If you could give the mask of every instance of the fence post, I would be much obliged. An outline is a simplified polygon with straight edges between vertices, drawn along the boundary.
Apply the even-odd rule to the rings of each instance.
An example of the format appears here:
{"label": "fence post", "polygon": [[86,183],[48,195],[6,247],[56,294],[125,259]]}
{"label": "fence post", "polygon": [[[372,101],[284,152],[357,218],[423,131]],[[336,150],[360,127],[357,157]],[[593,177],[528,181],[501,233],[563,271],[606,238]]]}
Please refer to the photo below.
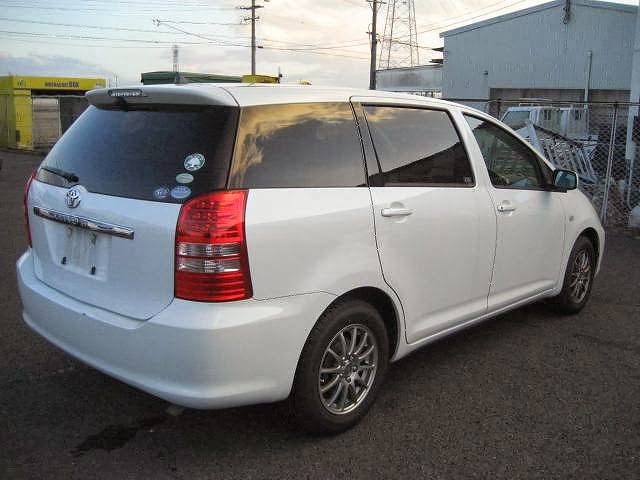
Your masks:
{"label": "fence post", "polygon": [[606,218],[610,185],[614,150],[615,146],[615,138],[617,126],[618,104],[616,101],[613,106],[614,108],[613,116],[607,161],[607,165],[605,182],[605,186],[601,211],[601,221],[604,226],[606,223]]}
{"label": "fence post", "polygon": [[[631,199],[631,194],[634,187],[634,175],[635,159],[638,154],[638,149],[636,145],[636,148],[632,148],[633,152],[629,161],[629,173],[627,185],[626,205],[630,211],[632,210]],[[634,116],[634,121],[631,122],[631,133],[627,132],[627,143],[626,150],[627,152],[629,148],[628,143],[630,138],[633,143],[633,138],[640,133],[634,131],[636,126],[635,118]],[[629,105],[628,112],[631,112],[632,105]],[[640,114],[640,110],[639,109],[637,114]]]}

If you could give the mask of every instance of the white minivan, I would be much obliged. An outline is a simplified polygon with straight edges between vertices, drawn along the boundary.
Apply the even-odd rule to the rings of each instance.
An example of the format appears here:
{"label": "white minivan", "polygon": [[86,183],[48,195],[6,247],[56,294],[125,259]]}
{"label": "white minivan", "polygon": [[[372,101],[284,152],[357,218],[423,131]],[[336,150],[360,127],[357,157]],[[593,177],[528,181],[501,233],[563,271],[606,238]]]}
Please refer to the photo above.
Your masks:
{"label": "white minivan", "polygon": [[578,189],[575,173],[556,169],[497,119],[464,106],[428,98],[374,91],[276,85],[197,85],[192,84],[94,90],[86,94],[91,106],[66,132],[27,183],[24,205],[30,245],[16,264],[25,321],[32,329],[76,358],[120,380],[173,403],[195,408],[220,408],[290,399],[301,426],[313,432],[338,432],[355,424],[370,409],[390,363],[445,335],[524,304],[549,297],[562,312],[576,313],[585,305],[603,253],[605,233],[588,199]]}

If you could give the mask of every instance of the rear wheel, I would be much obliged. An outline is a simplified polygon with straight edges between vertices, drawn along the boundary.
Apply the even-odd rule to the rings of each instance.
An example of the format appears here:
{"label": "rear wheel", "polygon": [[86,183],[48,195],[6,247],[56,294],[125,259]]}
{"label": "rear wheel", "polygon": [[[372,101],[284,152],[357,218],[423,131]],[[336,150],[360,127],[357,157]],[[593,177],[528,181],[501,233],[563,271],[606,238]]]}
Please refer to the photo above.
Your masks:
{"label": "rear wheel", "polygon": [[296,374],[292,399],[297,421],[306,430],[313,433],[338,433],[355,425],[367,412],[374,400],[386,372],[388,361],[388,338],[384,323],[378,311],[369,304],[361,300],[345,300],[337,303],[324,313],[312,331],[303,350]]}
{"label": "rear wheel", "polygon": [[578,313],[586,304],[590,296],[596,264],[596,259],[594,247],[590,240],[585,237],[578,237],[570,255],[568,264],[561,293],[554,300],[555,304],[562,313],[571,314]]}

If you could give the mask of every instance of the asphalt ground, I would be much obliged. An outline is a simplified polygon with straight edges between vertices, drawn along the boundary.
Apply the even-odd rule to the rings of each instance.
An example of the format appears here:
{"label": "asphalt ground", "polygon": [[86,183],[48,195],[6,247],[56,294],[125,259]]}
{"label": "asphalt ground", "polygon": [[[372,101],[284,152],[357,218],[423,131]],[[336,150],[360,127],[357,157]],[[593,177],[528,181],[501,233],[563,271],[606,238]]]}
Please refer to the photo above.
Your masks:
{"label": "asphalt ground", "polygon": [[0,173],[0,269],[0,479],[73,479],[328,478],[535,479],[632,479],[640,477],[640,236],[609,232],[602,272],[596,280],[591,301],[579,316],[558,316],[544,304],[532,305],[499,317],[430,346],[394,364],[376,403],[361,425],[339,436],[326,438],[309,437],[294,428],[285,403],[216,411],[174,410],[168,404],[86,367],[47,343],[23,324],[15,277],[14,263],[26,246],[22,214],[22,193],[25,179],[40,159],[35,156],[0,151],[4,164]]}

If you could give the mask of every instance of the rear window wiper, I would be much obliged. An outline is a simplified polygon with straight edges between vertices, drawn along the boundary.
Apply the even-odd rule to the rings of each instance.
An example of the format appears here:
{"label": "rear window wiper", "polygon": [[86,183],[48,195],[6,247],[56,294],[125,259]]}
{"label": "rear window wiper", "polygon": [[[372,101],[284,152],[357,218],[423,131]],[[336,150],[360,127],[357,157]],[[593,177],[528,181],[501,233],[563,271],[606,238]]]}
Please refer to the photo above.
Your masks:
{"label": "rear window wiper", "polygon": [[56,175],[65,179],[71,183],[75,183],[79,181],[79,177],[72,172],[68,172],[64,170],[53,167],[41,166],[40,168],[48,172]]}

